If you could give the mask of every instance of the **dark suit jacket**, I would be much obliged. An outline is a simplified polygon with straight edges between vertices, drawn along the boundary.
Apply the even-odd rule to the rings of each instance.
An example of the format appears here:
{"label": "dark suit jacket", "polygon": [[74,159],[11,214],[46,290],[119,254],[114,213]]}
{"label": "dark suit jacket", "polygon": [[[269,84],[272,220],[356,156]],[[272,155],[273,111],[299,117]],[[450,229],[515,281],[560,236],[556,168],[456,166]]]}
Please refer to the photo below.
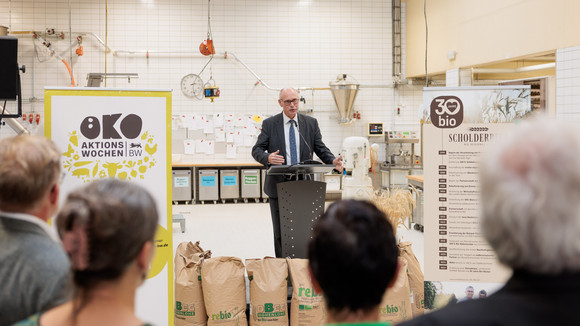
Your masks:
{"label": "dark suit jacket", "polygon": [[453,304],[435,312],[429,313],[407,322],[399,324],[398,326],[406,326],[425,325],[444,326],[462,325],[477,326],[482,325],[507,326],[556,325],[560,326],[571,325],[580,325],[577,309],[580,305],[580,273],[554,276],[535,275],[522,271],[516,271],[512,277],[502,289],[486,298],[466,301],[461,303]]}
{"label": "dark suit jacket", "polygon": [[[283,113],[280,113],[264,120],[262,124],[262,129],[256,143],[252,149],[252,155],[256,161],[269,168],[268,157],[269,154],[280,150],[279,155],[286,157],[286,150],[283,120]],[[325,164],[331,164],[335,157],[322,141],[322,136],[316,119],[302,114],[297,114],[299,127],[300,149],[299,162],[313,158],[313,151]],[[277,191],[276,187],[277,183],[284,181],[284,176],[271,176],[267,175],[264,186],[265,193],[270,197],[277,198]]]}

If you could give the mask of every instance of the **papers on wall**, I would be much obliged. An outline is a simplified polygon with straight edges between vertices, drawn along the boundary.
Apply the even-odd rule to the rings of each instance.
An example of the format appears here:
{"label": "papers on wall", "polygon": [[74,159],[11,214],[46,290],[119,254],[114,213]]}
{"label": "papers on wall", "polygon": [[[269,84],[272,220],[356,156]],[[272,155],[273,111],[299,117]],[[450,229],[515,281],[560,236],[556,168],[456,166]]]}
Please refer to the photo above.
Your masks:
{"label": "papers on wall", "polygon": [[235,124],[234,122],[235,127],[242,127],[246,125],[244,117],[240,116],[236,118],[235,119]]}
{"label": "papers on wall", "polygon": [[224,125],[224,114],[218,113],[214,113],[213,117],[214,127],[223,127]]}
{"label": "papers on wall", "polygon": [[215,136],[215,141],[218,142],[225,142],[226,140],[226,133],[224,128],[222,127],[220,128],[215,128],[215,132],[214,130]]}
{"label": "papers on wall", "polygon": [[207,141],[206,150],[205,154],[215,154],[215,142],[211,141]]}
{"label": "papers on wall", "polygon": [[236,158],[237,154],[237,146],[234,144],[227,144],[226,147],[226,158]]}
{"label": "papers on wall", "polygon": [[232,143],[234,142],[234,138],[235,132],[234,130],[228,130],[230,131],[226,131],[226,142],[228,143]]}
{"label": "papers on wall", "polygon": [[184,140],[184,154],[188,154],[192,155],[195,154],[195,142],[196,141],[192,140],[187,139],[189,140]]}
{"label": "papers on wall", "polygon": [[207,149],[207,142],[203,139],[197,139],[199,140],[195,140],[195,145],[196,153],[200,154],[205,153],[206,153]]}
{"label": "papers on wall", "polygon": [[236,128],[234,132],[234,144],[238,145],[239,146],[243,146],[244,142],[244,137],[243,128]]}
{"label": "papers on wall", "polygon": [[[186,133],[186,138],[183,142],[184,154],[194,155],[203,154],[207,154],[212,155],[216,153],[223,154],[224,146],[226,151],[226,158],[237,158],[237,147],[253,147],[261,130],[261,124],[264,118],[258,114],[208,113],[210,114],[188,113],[180,113],[172,116],[172,128],[176,130],[183,128],[187,129]],[[218,146],[216,150],[216,142]]]}
{"label": "papers on wall", "polygon": [[232,114],[226,114],[224,118],[224,126],[227,128],[233,128],[235,125],[235,116]]}
{"label": "papers on wall", "polygon": [[213,134],[214,130],[214,126],[213,121],[209,119],[206,115],[202,121],[203,126],[203,130],[205,134]]}
{"label": "papers on wall", "polygon": [[243,145],[246,146],[252,146],[254,145],[256,141],[254,136],[250,135],[244,135],[243,141]]}
{"label": "papers on wall", "polygon": [[180,115],[172,115],[172,130],[176,130],[182,128],[181,119]]}
{"label": "papers on wall", "polygon": [[263,117],[259,115],[255,114],[252,118],[252,120],[259,124],[261,124],[261,123],[263,119]]}

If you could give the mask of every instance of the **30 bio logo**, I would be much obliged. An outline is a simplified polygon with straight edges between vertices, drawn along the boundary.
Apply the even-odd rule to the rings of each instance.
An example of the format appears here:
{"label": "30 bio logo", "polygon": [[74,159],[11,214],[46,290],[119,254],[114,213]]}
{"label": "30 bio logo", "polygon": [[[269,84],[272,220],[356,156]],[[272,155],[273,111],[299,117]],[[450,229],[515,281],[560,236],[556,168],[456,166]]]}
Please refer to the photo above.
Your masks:
{"label": "30 bio logo", "polygon": [[431,102],[430,111],[431,123],[438,128],[454,128],[459,126],[463,122],[464,110],[462,101],[457,96],[438,96]]}

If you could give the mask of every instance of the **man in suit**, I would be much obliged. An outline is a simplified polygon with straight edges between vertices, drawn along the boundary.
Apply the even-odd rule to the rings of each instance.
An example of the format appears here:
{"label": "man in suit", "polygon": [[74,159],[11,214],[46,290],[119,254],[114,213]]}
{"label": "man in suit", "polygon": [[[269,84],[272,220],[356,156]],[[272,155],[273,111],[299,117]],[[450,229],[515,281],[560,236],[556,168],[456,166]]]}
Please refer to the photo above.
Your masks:
{"label": "man in suit", "polygon": [[467,286],[465,290],[465,296],[462,298],[458,300],[458,302],[462,302],[472,300],[474,295],[474,287],[472,286]]}
{"label": "man in suit", "polygon": [[61,177],[61,155],[55,144],[45,137],[27,136],[0,139],[0,325],[10,325],[33,314],[45,311],[66,301],[70,294],[68,286],[70,264],[58,237],[46,223],[57,211],[58,207],[59,185]]}
{"label": "man in suit", "polygon": [[[298,113],[299,99],[297,91],[292,88],[284,88],[280,91],[278,103],[282,107],[283,112],[264,120],[262,124],[262,129],[256,143],[252,149],[252,155],[256,161],[267,167],[274,165],[291,165],[313,158],[313,152],[326,164],[334,164],[337,170],[342,171],[343,165],[340,157],[335,157],[322,141],[322,136],[316,119]],[[273,176],[267,175],[264,184],[264,191],[269,196],[274,234],[274,240],[276,257],[282,257],[280,223],[277,188],[277,183],[289,181],[285,176]]]}
{"label": "man in suit", "polygon": [[481,226],[484,236],[493,249],[501,263],[513,270],[513,274],[502,289],[484,298],[462,302],[424,315],[399,325],[404,326],[427,325],[468,325],[472,326],[487,325],[505,326],[534,325],[579,325],[578,314],[580,283],[580,137],[577,127],[543,117],[532,122],[525,121],[517,125],[511,133],[503,135],[486,153],[481,164]]}

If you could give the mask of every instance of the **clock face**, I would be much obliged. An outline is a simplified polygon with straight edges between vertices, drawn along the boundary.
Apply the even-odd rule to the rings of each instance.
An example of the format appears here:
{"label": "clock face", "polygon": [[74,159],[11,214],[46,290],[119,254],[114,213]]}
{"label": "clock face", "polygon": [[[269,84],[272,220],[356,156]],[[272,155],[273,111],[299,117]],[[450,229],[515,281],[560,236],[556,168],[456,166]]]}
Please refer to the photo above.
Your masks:
{"label": "clock face", "polygon": [[203,99],[203,81],[198,75],[194,74],[188,74],[182,78],[181,83],[181,89],[184,95],[189,97],[193,97],[199,99]]}

